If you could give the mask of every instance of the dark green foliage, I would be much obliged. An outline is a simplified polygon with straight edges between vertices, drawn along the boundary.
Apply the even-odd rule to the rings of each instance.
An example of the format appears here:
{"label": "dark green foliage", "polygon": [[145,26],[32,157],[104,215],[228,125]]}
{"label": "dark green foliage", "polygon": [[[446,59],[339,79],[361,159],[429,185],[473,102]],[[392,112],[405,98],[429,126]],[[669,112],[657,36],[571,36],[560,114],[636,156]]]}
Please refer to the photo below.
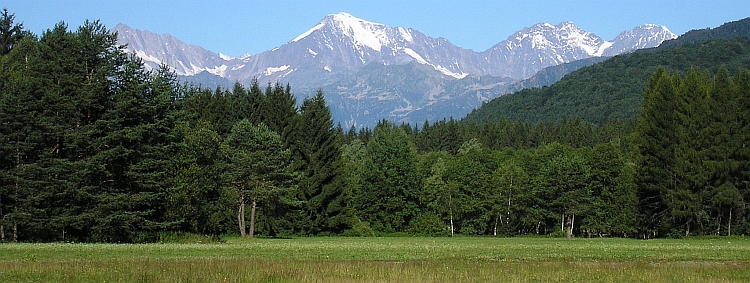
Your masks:
{"label": "dark green foliage", "polygon": [[637,51],[640,52],[653,52],[672,48],[686,44],[696,44],[719,38],[727,39],[739,37],[746,37],[750,38],[750,18],[746,18],[741,20],[726,23],[716,28],[709,28],[689,31],[676,39],[665,41],[659,47],[645,50]]}
{"label": "dark green foliage", "polygon": [[[576,72],[552,87],[521,92],[532,97],[508,96],[523,105],[518,117],[456,121],[452,119],[415,127],[382,121],[374,130],[334,127],[322,91],[304,100],[298,110],[290,85],[270,84],[263,91],[255,80],[249,87],[239,84],[211,89],[179,84],[167,67],[147,73],[138,59],[114,44],[117,38],[97,22],[88,22],[73,32],[62,23],[36,37],[22,30],[0,62],[0,241],[82,241],[127,242],[156,241],[165,235],[201,234],[214,239],[223,233],[256,232],[264,236],[317,235],[371,236],[376,235],[546,235],[652,237],[696,235],[744,235],[750,232],[748,201],[750,197],[750,72],[735,66],[748,64],[748,39],[718,40],[617,57]],[[0,23],[0,28],[13,27],[12,20]],[[245,215],[250,217],[250,228],[244,226]],[[5,11],[0,20],[13,18]]]}
{"label": "dark green foliage", "polygon": [[204,121],[199,121],[193,128],[186,124],[176,126],[175,131],[177,136],[181,138],[181,142],[175,144],[176,153],[173,157],[173,169],[176,173],[171,181],[171,185],[167,191],[168,196],[166,206],[166,219],[178,223],[181,231],[192,232],[207,235],[218,235],[234,229],[233,222],[233,213],[226,207],[234,207],[237,198],[231,191],[226,189],[221,177],[226,167],[220,151],[221,137],[213,130],[211,125]]}
{"label": "dark green foliage", "polygon": [[406,231],[411,220],[417,216],[419,207],[418,200],[419,178],[414,170],[416,163],[416,151],[403,130],[388,122],[381,122],[375,129],[373,137],[368,143],[366,147],[362,176],[362,187],[356,195],[354,200],[359,218],[370,223],[371,227],[378,232],[389,233]]}
{"label": "dark green foliage", "polygon": [[334,129],[329,108],[326,104],[322,91],[318,91],[314,97],[305,99],[301,107],[301,113],[298,117],[299,132],[295,143],[299,151],[298,165],[302,174],[299,187],[306,202],[307,218],[306,229],[308,233],[315,234],[326,232],[338,234],[352,227],[355,222],[354,210],[350,207],[351,189],[347,188],[344,171],[339,134]]}
{"label": "dark green foliage", "polygon": [[275,234],[279,228],[275,223],[274,216],[278,216],[280,206],[294,205],[291,192],[294,175],[289,170],[291,159],[290,151],[284,148],[280,136],[275,132],[270,130],[265,124],[253,125],[247,120],[242,120],[234,125],[231,132],[221,145],[221,152],[226,158],[228,169],[224,173],[227,184],[233,187],[239,200],[240,233],[244,236],[244,206],[246,202],[252,205],[249,233],[253,236],[254,230],[256,207],[265,214],[262,231],[267,234]]}
{"label": "dark green foliage", "polygon": [[7,8],[4,8],[0,17],[0,56],[7,55],[21,40],[26,32],[24,32],[23,28],[23,24],[14,24],[15,15],[8,12]]}
{"label": "dark green foliage", "polygon": [[[747,161],[743,158],[746,133],[741,131],[747,126],[746,101],[749,92],[746,83],[747,70],[739,71],[735,77],[730,76],[728,70],[721,67],[713,78],[695,68],[686,75],[670,77],[663,68],[658,70],[650,80],[644,99],[644,110],[638,122],[638,170],[635,181],[638,186],[640,197],[650,233],[673,236],[714,233],[719,234],[731,234],[731,226],[737,220],[729,215],[746,215],[742,191],[746,191],[747,173],[741,169]],[[735,184],[741,184],[742,188],[738,188]]]}
{"label": "dark green foliage", "polygon": [[528,89],[496,98],[469,114],[461,121],[468,122],[499,121],[503,119],[519,120],[535,123],[546,121],[559,121],[564,118],[572,119],[576,117],[591,123],[603,125],[613,120],[628,120],[635,119],[641,110],[642,96],[648,79],[656,70],[659,65],[671,72],[686,72],[695,66],[715,72],[722,63],[730,70],[747,67],[750,62],[750,40],[745,37],[731,39],[718,39],[696,44],[686,44],[674,48],[647,53],[641,52],[617,56],[598,64],[582,68],[566,76],[550,87]]}

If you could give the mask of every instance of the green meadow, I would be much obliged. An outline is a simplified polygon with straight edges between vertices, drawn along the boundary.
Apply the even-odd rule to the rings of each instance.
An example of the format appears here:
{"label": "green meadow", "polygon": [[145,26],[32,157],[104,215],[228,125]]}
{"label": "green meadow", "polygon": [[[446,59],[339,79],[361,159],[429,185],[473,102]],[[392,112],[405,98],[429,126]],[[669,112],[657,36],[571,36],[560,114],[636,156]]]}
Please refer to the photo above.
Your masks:
{"label": "green meadow", "polygon": [[8,243],[0,244],[0,282],[411,282],[688,282],[750,282],[750,238],[719,238],[642,240],[605,238],[564,240],[559,238],[500,238],[478,237],[438,238],[404,238],[329,238],[251,239],[229,238],[219,243],[180,243],[130,244]]}

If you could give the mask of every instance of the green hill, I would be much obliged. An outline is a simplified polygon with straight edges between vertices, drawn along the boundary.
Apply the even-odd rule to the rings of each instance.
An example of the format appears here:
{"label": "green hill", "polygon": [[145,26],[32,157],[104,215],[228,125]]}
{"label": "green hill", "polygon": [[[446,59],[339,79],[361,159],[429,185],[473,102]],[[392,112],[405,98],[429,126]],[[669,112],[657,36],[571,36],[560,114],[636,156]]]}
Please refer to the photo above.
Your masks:
{"label": "green hill", "polygon": [[[582,68],[568,75],[549,87],[528,89],[496,98],[469,114],[463,121],[470,122],[496,121],[505,118],[530,122],[555,121],[565,118],[579,117],[583,120],[598,124],[604,124],[613,119],[634,119],[640,111],[643,92],[648,77],[653,74],[658,66],[664,66],[669,72],[685,72],[692,67],[697,67],[714,72],[723,64],[730,70],[741,68],[750,68],[750,42],[747,38],[750,34],[750,18],[743,20],[725,24],[718,28],[689,32],[677,39],[657,48],[614,57],[601,63]],[[728,39],[723,39],[732,35],[741,36]],[[706,39],[713,36],[719,39]]]}

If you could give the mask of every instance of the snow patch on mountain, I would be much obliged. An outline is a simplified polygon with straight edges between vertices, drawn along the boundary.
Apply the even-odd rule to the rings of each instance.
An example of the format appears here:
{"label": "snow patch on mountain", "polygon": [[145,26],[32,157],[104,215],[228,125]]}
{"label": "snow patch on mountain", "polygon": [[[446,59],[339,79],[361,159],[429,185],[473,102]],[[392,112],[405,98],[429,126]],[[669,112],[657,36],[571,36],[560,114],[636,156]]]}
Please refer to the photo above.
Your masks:
{"label": "snow patch on mountain", "polygon": [[218,53],[219,57],[224,60],[227,61],[233,60],[234,58],[230,56],[226,55],[222,53]]}
{"label": "snow patch on mountain", "polygon": [[210,73],[224,78],[227,70],[227,65],[222,65],[214,68],[207,68],[204,70]]}
{"label": "snow patch on mountain", "polygon": [[599,57],[603,56],[603,53],[609,48],[613,45],[613,42],[606,41],[601,45],[600,45],[598,49],[592,56]]}
{"label": "snow patch on mountain", "polygon": [[275,73],[284,71],[289,69],[290,67],[290,65],[282,65],[284,66],[276,67],[269,67],[265,69],[264,75],[269,76]]}
{"label": "snow patch on mountain", "polygon": [[401,36],[404,40],[411,43],[412,41],[413,43],[413,38],[411,34],[407,29],[400,27],[398,29]]}
{"label": "snow patch on mountain", "polygon": [[405,53],[415,59],[418,63],[423,64],[427,64],[427,61],[420,55],[412,49],[410,48],[405,48],[403,49],[404,53]]}
{"label": "snow patch on mountain", "polygon": [[431,64],[420,55],[411,48],[403,48],[403,52],[415,59],[419,63],[424,65],[428,65],[432,67],[436,70],[448,76],[453,77],[457,79],[461,79],[469,75],[463,72],[459,73],[455,73],[444,67],[440,65],[435,65]]}
{"label": "snow patch on mountain", "polygon": [[160,64],[163,62],[158,58],[157,58],[154,56],[146,54],[146,52],[142,50],[135,50],[134,52],[136,56],[137,56],[146,62],[152,62],[156,64]]}
{"label": "snow patch on mountain", "polygon": [[302,39],[308,36],[317,30],[318,30],[324,27],[326,25],[322,22],[320,23],[319,23],[312,28],[293,39],[292,40],[291,42],[297,42]]}
{"label": "snow patch on mountain", "polygon": [[344,12],[333,15],[332,20],[337,26],[338,30],[342,32],[346,36],[351,38],[356,45],[365,46],[376,51],[381,51],[382,45],[389,45],[389,38],[385,32],[385,25],[375,23],[356,18],[349,14]]}
{"label": "snow patch on mountain", "polygon": [[452,72],[446,68],[439,65],[437,66],[433,66],[436,70],[448,76],[453,77],[457,79],[462,79],[469,75],[466,73],[456,73]]}

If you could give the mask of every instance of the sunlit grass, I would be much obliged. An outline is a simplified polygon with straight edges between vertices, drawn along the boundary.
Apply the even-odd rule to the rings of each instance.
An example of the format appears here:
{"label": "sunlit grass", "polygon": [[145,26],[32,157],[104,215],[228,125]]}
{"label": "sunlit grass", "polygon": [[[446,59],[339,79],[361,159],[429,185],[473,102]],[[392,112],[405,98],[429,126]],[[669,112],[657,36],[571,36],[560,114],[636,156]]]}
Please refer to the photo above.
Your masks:
{"label": "sunlit grass", "polygon": [[570,242],[552,238],[311,238],[289,239],[242,239],[232,238],[223,243],[199,244],[148,244],[126,245],[96,244],[0,244],[0,282],[372,282],[520,282],[531,281],[554,282],[746,282],[750,281],[750,240],[738,238],[729,239],[675,240],[578,239]]}

